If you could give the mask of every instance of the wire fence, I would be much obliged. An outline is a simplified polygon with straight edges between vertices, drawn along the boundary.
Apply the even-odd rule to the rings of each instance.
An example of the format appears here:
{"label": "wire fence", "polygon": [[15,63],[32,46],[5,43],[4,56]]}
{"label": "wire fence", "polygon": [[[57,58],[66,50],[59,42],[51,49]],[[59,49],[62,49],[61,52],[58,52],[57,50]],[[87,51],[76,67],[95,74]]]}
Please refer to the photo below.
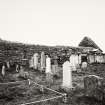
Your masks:
{"label": "wire fence", "polygon": [[5,105],[58,105],[58,103],[59,103],[63,100],[64,102],[66,98],[66,94],[58,92],[59,91],[54,90],[43,85],[37,83],[29,79],[27,80],[12,82],[4,83],[0,83],[0,92],[4,94],[9,98],[13,98],[13,101],[6,102],[9,103]]}
{"label": "wire fence", "polygon": [[[41,105],[50,105],[48,104],[53,105],[55,105],[61,102],[62,101],[66,101],[66,94],[65,93],[61,93],[52,89],[45,86],[44,86],[32,81],[32,83],[36,86],[38,86],[41,92],[43,92],[47,90],[49,94],[43,93],[45,94],[44,98],[44,100],[41,96],[40,99],[35,101],[29,102],[27,102],[20,105],[38,105],[36,104]],[[31,80],[30,83],[31,85]]]}

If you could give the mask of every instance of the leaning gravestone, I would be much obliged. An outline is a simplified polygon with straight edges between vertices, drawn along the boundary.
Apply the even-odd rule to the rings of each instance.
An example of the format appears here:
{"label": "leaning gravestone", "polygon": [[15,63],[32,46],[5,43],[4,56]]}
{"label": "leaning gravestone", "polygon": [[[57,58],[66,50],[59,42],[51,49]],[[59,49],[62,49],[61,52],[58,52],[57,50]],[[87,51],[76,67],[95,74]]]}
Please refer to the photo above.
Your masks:
{"label": "leaning gravestone", "polygon": [[95,75],[88,75],[90,76],[86,76],[84,79],[84,83],[85,95],[90,97],[94,97],[99,100],[103,100],[105,94],[104,89],[104,85],[103,78],[100,77]]}
{"label": "leaning gravestone", "polygon": [[68,89],[72,88],[72,71],[71,66],[69,61],[65,61],[67,62],[64,62],[63,67],[63,81],[62,86],[64,89]]}

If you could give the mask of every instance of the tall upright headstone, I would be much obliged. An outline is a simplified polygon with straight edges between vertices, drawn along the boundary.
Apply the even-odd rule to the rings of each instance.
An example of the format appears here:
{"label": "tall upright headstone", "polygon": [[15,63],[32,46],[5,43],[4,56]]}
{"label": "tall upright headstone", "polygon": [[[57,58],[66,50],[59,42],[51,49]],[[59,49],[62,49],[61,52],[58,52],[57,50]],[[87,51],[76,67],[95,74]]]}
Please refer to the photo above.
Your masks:
{"label": "tall upright headstone", "polygon": [[52,66],[52,71],[53,75],[58,75],[58,65],[57,56],[55,56],[53,60],[54,64]]}
{"label": "tall upright headstone", "polygon": [[51,73],[51,59],[48,55],[46,58],[46,71],[44,72],[48,73]]}
{"label": "tall upright headstone", "polygon": [[29,67],[32,68],[34,67],[34,58],[33,55],[29,61]]}
{"label": "tall upright headstone", "polygon": [[71,63],[72,71],[76,71],[76,66],[78,63],[77,64],[78,58],[79,57],[74,54],[72,54],[69,59]]}
{"label": "tall upright headstone", "polygon": [[71,65],[69,61],[65,61],[67,62],[64,62],[63,67],[63,80],[62,87],[66,89],[68,89],[72,88],[72,72]]}
{"label": "tall upright headstone", "polygon": [[41,55],[41,62],[40,60],[41,68],[41,72],[44,71],[45,71],[46,65],[46,57],[44,52],[42,52]]}
{"label": "tall upright headstone", "polygon": [[38,57],[39,57],[38,53],[35,53],[34,56],[34,69],[38,69]]}
{"label": "tall upright headstone", "polygon": [[51,59],[48,55],[46,58],[46,71],[45,69],[46,76],[46,80],[49,84],[52,83],[53,83],[53,77],[51,69]]}
{"label": "tall upright headstone", "polygon": [[81,54],[79,54],[78,57],[78,63],[81,64]]}
{"label": "tall upright headstone", "polygon": [[58,65],[58,60],[57,62],[58,57],[56,56],[54,56],[54,65]]}

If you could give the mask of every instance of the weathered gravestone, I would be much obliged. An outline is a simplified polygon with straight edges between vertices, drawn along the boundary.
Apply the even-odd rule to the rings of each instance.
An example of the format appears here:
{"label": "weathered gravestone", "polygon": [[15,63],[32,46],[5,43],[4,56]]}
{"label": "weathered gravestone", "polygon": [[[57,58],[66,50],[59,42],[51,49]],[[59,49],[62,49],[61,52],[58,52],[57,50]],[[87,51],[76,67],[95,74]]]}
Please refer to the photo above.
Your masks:
{"label": "weathered gravestone", "polygon": [[38,53],[35,53],[34,56],[34,69],[38,69],[38,57],[39,57]]}
{"label": "weathered gravestone", "polygon": [[24,69],[21,65],[20,67],[19,74],[21,77],[24,77]]}
{"label": "weathered gravestone", "polygon": [[86,76],[84,79],[84,83],[85,95],[90,97],[94,97],[99,100],[103,100],[104,97],[105,99],[104,95],[105,97],[105,93],[104,89],[105,91],[104,87],[105,89],[104,82],[103,78],[100,77],[95,75],[88,75],[90,76]]}
{"label": "weathered gravestone", "polygon": [[5,77],[5,65],[3,65],[2,68],[2,73],[1,71],[3,77],[4,75]]}
{"label": "weathered gravestone", "polygon": [[70,64],[71,62],[72,71],[76,71],[77,70],[76,66],[77,66],[78,63],[79,65],[79,60],[77,59],[79,59],[77,54],[71,54],[70,59],[69,57]]}
{"label": "weathered gravestone", "polygon": [[69,61],[65,61],[67,62],[64,62],[63,67],[63,81],[62,86],[64,89],[68,89],[72,88],[72,69]]}
{"label": "weathered gravestone", "polygon": [[46,74],[46,78],[47,82],[52,83],[53,82],[53,78],[51,70],[51,58],[47,56],[46,61],[46,71],[45,69]]}
{"label": "weathered gravestone", "polygon": [[8,60],[6,63],[8,69],[9,67],[10,69],[10,64]]}
{"label": "weathered gravestone", "polygon": [[81,68],[79,64],[78,63],[76,67],[77,69],[77,73],[81,72]]}
{"label": "weathered gravestone", "polygon": [[58,67],[58,63],[56,55],[54,58],[54,64],[52,66],[52,71],[53,75],[57,75],[58,77],[58,71],[59,73]]}
{"label": "weathered gravestone", "polygon": [[52,73],[51,70],[51,58],[47,56],[46,61],[46,72],[45,70],[46,74],[48,73]]}
{"label": "weathered gravestone", "polygon": [[29,67],[32,68],[34,67],[34,58],[33,55],[29,61]]}
{"label": "weathered gravestone", "polygon": [[46,80],[49,84],[53,83],[53,75],[51,73],[47,73],[46,76]]}
{"label": "weathered gravestone", "polygon": [[53,75],[58,75],[58,65],[52,65],[52,71]]}
{"label": "weathered gravestone", "polygon": [[19,75],[21,77],[25,78],[25,79],[29,78],[29,73],[25,71],[24,72],[24,67],[20,66]]}
{"label": "weathered gravestone", "polygon": [[82,69],[86,69],[87,67],[87,62],[82,62]]}
{"label": "weathered gravestone", "polygon": [[41,65],[41,72],[45,71],[46,65],[46,57],[44,52],[42,52],[41,55],[41,63],[40,61]]}

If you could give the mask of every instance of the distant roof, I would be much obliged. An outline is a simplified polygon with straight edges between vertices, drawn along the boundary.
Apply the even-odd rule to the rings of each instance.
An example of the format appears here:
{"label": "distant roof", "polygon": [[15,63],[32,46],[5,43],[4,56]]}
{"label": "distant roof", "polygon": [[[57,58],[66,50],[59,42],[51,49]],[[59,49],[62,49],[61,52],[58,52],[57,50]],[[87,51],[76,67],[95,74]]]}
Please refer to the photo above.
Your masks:
{"label": "distant roof", "polygon": [[102,53],[102,51],[98,45],[90,38],[88,37],[84,37],[81,42],[80,42],[78,46],[83,47],[92,47],[96,49],[99,49]]}

